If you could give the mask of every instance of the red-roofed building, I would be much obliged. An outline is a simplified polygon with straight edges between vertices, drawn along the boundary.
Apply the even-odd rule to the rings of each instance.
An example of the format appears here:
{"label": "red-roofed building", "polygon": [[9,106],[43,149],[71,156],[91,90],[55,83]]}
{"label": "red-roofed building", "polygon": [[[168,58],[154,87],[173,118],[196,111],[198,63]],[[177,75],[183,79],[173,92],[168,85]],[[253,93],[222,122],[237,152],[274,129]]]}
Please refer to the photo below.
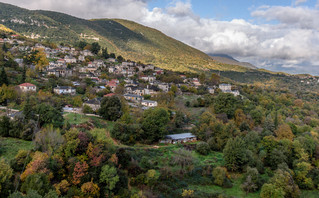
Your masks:
{"label": "red-roofed building", "polygon": [[24,84],[20,84],[19,87],[22,92],[34,91],[35,92],[37,87],[34,85],[30,83],[22,83]]}
{"label": "red-roofed building", "polygon": [[112,92],[114,92],[119,83],[119,80],[115,79],[110,80],[107,84],[106,82],[106,86],[109,86]]}
{"label": "red-roofed building", "polygon": [[112,81],[109,82],[105,85],[108,86],[109,86],[112,92],[114,92],[117,86],[117,83]]}
{"label": "red-roofed building", "polygon": [[111,97],[117,95],[114,93],[110,93],[103,96],[104,97]]}
{"label": "red-roofed building", "polygon": [[0,38],[0,43],[4,43],[4,39]]}
{"label": "red-roofed building", "polygon": [[15,38],[19,36],[20,35],[11,35],[11,38]]}

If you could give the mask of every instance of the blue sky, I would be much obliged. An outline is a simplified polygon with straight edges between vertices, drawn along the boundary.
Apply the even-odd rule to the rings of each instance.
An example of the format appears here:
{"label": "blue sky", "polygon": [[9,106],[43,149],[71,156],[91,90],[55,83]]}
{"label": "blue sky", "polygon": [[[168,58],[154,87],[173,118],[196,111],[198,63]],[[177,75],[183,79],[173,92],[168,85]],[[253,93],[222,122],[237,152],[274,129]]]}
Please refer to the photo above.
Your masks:
{"label": "blue sky", "polygon": [[39,9],[56,11],[87,19],[98,18],[121,18],[131,20],[159,30],[168,35],[206,53],[227,54],[241,61],[250,62],[258,67],[276,71],[282,71],[290,73],[307,73],[319,75],[319,0],[203,0],[40,0],[0,0],[2,2],[13,4],[28,9]]}
{"label": "blue sky", "polygon": [[[251,11],[261,6],[267,5],[268,6],[296,6],[296,0],[242,0],[238,1],[234,0],[194,0],[189,2],[191,2],[194,13],[204,18],[210,18],[218,20],[225,20],[229,21],[233,19],[237,19],[254,20],[251,16]],[[148,4],[148,8],[152,9],[156,7],[164,8],[174,3],[174,1],[170,0],[150,0]],[[310,0],[304,2],[298,3],[302,6],[315,7],[316,5],[316,0]],[[185,0],[182,2],[188,2]]]}

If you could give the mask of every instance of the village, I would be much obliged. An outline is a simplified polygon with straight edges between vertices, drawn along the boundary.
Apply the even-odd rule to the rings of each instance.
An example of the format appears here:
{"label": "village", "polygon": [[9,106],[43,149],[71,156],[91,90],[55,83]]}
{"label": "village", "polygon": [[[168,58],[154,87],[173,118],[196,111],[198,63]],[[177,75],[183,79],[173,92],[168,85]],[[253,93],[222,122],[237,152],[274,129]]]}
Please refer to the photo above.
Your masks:
{"label": "village", "polygon": [[[203,85],[209,94],[214,94],[215,90],[218,89],[225,93],[230,93],[236,96],[241,95],[239,91],[232,88],[232,84],[221,84],[210,86],[202,84],[198,78],[188,78],[183,74],[178,75],[182,82],[175,84],[172,82],[163,82],[157,77],[165,74],[164,70],[155,66],[150,64],[146,65],[130,61],[118,61],[115,56],[105,59],[95,59],[97,56],[87,49],[83,50],[77,50],[73,47],[63,46],[59,46],[55,49],[37,43],[33,46],[24,45],[24,41],[17,39],[18,35],[13,35],[9,38],[1,39],[0,42],[9,44],[13,46],[9,51],[18,56],[14,59],[19,65],[19,67],[26,67],[32,70],[37,69],[35,64],[26,65],[24,59],[18,55],[25,54],[29,54],[33,51],[39,51],[44,52],[47,60],[49,60],[48,65],[45,66],[41,73],[43,80],[47,81],[49,77],[61,78],[68,81],[67,85],[58,85],[52,89],[54,94],[61,95],[69,95],[73,96],[77,94],[77,88],[89,81],[93,84],[92,90],[95,94],[99,92],[106,92],[102,97],[97,97],[89,99],[83,102],[83,107],[87,106],[92,110],[89,112],[97,112],[100,107],[101,101],[103,97],[110,97],[115,95],[122,96],[126,99],[131,107],[146,109],[158,106],[158,102],[150,99],[162,92],[166,93],[170,91],[172,86],[176,86],[179,94],[184,87],[189,87],[197,89]],[[22,92],[36,92],[40,90],[35,84],[29,83],[23,83],[18,86]],[[81,113],[82,108],[73,108],[72,105],[66,105],[65,110]],[[76,76],[78,80],[72,81]],[[109,77],[105,79],[105,73]]]}

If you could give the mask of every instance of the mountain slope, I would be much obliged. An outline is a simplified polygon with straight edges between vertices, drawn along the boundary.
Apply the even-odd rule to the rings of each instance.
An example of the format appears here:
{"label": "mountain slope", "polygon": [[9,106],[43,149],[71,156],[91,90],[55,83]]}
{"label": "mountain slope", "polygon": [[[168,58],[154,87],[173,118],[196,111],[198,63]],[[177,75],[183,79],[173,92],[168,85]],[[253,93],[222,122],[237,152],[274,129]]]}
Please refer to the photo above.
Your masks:
{"label": "mountain slope", "polygon": [[258,68],[250,63],[246,62],[241,62],[228,55],[224,54],[209,54],[214,60],[221,63],[233,65],[237,65],[253,69],[257,69]]}
{"label": "mountain slope", "polygon": [[231,71],[238,71],[243,72],[247,70],[245,67],[215,62],[211,57],[200,51],[172,38],[167,36],[159,31],[136,23],[131,21],[116,19],[85,20],[65,14],[56,12],[39,10],[33,11],[2,3],[0,3],[0,23],[17,32],[33,38],[37,38],[42,41],[46,40],[57,43],[67,43],[74,44],[80,40],[84,40],[88,42],[99,42],[102,46],[107,47],[109,52],[113,52],[126,58],[131,60],[154,64],[160,67],[176,71],[190,71],[195,72],[201,70],[205,70],[209,69]]}

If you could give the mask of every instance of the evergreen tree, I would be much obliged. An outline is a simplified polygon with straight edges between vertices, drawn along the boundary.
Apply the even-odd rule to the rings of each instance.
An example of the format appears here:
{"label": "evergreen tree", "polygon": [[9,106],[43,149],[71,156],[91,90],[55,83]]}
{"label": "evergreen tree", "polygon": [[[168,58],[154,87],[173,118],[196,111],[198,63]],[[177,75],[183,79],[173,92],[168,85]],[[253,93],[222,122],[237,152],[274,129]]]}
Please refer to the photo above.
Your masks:
{"label": "evergreen tree", "polygon": [[33,103],[32,105],[29,97],[27,97],[26,101],[23,108],[23,113],[24,115],[26,120],[29,120],[34,118],[34,114]]}
{"label": "evergreen tree", "polygon": [[112,58],[116,58],[116,55],[113,53],[111,53],[110,56]]}
{"label": "evergreen tree", "polygon": [[4,84],[9,85],[9,83],[7,75],[4,67],[2,67],[0,73],[0,86],[2,86]]}
{"label": "evergreen tree", "polygon": [[102,100],[101,104],[101,108],[99,109],[99,113],[104,119],[114,121],[121,117],[122,113],[122,106],[121,102],[119,98],[115,96],[111,96],[113,97],[107,97]]}
{"label": "evergreen tree", "polygon": [[8,52],[8,48],[5,43],[4,45],[3,43],[2,49],[4,52]]}
{"label": "evergreen tree", "polygon": [[24,65],[22,76],[21,83],[25,83],[26,77],[26,68]]}
{"label": "evergreen tree", "polygon": [[106,47],[102,49],[102,57],[106,59],[108,59],[110,57],[108,53],[107,48]]}
{"label": "evergreen tree", "polygon": [[100,43],[95,42],[93,43],[92,44],[91,52],[95,54],[98,54],[101,48],[102,47],[98,44]]}
{"label": "evergreen tree", "polygon": [[246,148],[245,142],[238,136],[235,138],[229,139],[223,151],[226,164],[225,164],[228,169],[232,171],[236,171],[242,169],[244,165],[245,165],[247,161]]}

